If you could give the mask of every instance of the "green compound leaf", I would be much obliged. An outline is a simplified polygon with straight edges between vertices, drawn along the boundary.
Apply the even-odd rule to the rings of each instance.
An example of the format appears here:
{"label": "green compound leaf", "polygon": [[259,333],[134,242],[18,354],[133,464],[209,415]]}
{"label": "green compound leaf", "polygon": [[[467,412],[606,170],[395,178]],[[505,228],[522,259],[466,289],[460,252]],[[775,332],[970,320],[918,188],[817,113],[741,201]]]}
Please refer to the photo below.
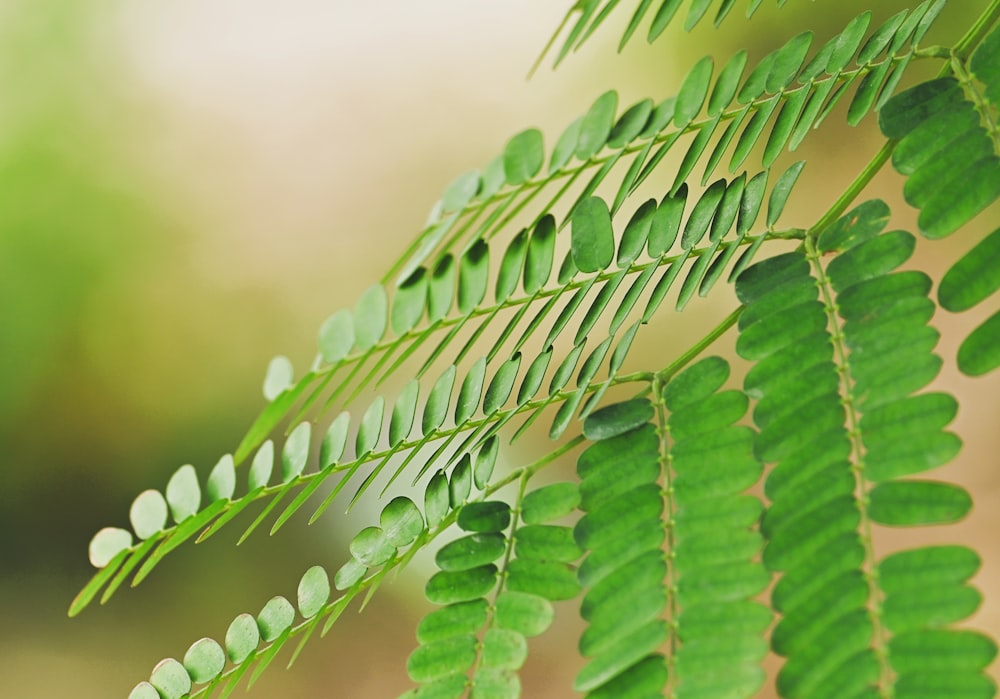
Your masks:
{"label": "green compound leaf", "polygon": [[881,109],[879,123],[885,135],[900,140],[900,155],[894,158],[894,166],[909,177],[904,189],[904,196],[909,203],[921,210],[918,223],[922,232],[929,238],[940,238],[952,233],[1000,196],[1000,160],[994,151],[992,140],[981,126],[958,81],[950,76],[922,83],[899,94],[886,102]]}
{"label": "green compound leaf", "polygon": [[614,257],[614,237],[609,210],[606,203],[599,197],[591,197],[579,203],[573,215],[571,230],[572,253],[574,263],[581,272],[597,272],[610,266]]}
{"label": "green compound leaf", "polygon": [[504,178],[509,185],[516,186],[528,181],[537,174],[540,170],[545,158],[544,145],[542,133],[537,129],[528,129],[511,138],[505,147],[502,158]]}

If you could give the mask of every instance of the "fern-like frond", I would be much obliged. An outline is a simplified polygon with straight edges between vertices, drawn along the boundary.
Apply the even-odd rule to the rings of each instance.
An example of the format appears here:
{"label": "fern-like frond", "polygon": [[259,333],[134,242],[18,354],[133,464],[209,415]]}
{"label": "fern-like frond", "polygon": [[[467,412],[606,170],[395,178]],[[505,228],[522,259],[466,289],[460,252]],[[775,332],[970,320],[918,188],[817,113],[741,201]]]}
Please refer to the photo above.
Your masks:
{"label": "fern-like frond", "polygon": [[[321,620],[339,616],[350,598],[346,596],[333,602],[329,601],[331,590],[329,577],[322,567],[314,566],[303,575],[298,586],[296,607],[285,597],[277,596],[268,601],[257,615],[241,614],[232,621],[222,644],[210,638],[200,639],[190,646],[181,661],[171,658],[164,659],[154,667],[148,681],[140,682],[129,695],[129,699],[180,699],[184,697],[210,696],[218,688],[220,698],[229,696],[243,678],[252,671],[250,683],[268,666],[291,638],[304,634],[302,643],[310,636]],[[296,615],[303,620],[295,625]]]}
{"label": "fern-like frond", "polygon": [[[525,329],[508,359],[488,370],[488,355],[477,360],[461,380],[452,364],[427,392],[420,421],[421,437],[412,437],[421,393],[420,381],[410,381],[396,399],[387,424],[385,399],[378,395],[363,412],[351,438],[350,417],[344,412],[330,424],[323,439],[317,471],[305,472],[311,437],[310,422],[301,422],[286,438],[281,456],[280,483],[271,485],[275,446],[268,440],[258,449],[248,470],[246,494],[236,496],[234,458],[224,458],[209,477],[210,503],[203,510],[197,476],[189,466],[177,473],[168,489],[168,500],[176,482],[186,503],[172,509],[176,524],[167,527],[167,504],[157,491],[148,491],[135,501],[133,525],[141,542],[134,545],[125,530],[105,529],[94,539],[92,562],[106,565],[73,603],[71,613],[78,613],[103,587],[106,601],[137,565],[136,585],[172,550],[193,536],[203,540],[223,528],[253,502],[267,500],[265,507],[244,531],[241,541],[277,511],[273,534],[331,478],[341,479],[313,514],[313,521],[360,475],[352,503],[374,482],[394,455],[407,455],[384,485],[383,492],[419,454],[423,460],[414,482],[435,464],[451,465],[481,446],[513,417],[526,414],[518,435],[550,405],[561,404],[549,433],[559,437],[580,409],[585,417],[602,393],[615,382],[641,322],[650,318],[690,260],[676,306],[683,308],[696,292],[704,296],[744,245],[752,253],[763,236],[750,236],[766,195],[767,172],[746,180],[744,175],[729,183],[719,179],[695,202],[685,221],[686,188],[656,204],[651,200],[642,205],[622,231],[616,235],[607,204],[597,196],[586,199],[571,221],[572,246],[563,268],[569,270],[559,287],[543,288],[552,267],[554,222],[543,218],[525,244],[517,236],[502,259],[496,286],[505,293],[519,284],[534,290],[521,308],[537,303],[543,307]],[[373,348],[390,315],[416,317],[410,306],[425,300],[407,295],[404,312],[370,289],[359,302],[369,316],[364,330],[350,332]],[[460,264],[455,293],[468,318],[485,296],[488,278],[478,253],[475,261]],[[514,406],[508,407],[521,370],[520,350],[531,335],[544,327],[543,322],[563,294],[570,296],[543,339],[541,358],[525,368]],[[569,356],[553,369],[546,396],[535,398],[544,380],[552,347],[581,312]],[[767,206],[767,226],[772,230],[802,165],[796,165],[777,179]],[[637,277],[618,304],[605,338],[583,354],[597,324],[628,275]],[[641,311],[639,303],[660,268],[665,268]],[[515,327],[512,323],[492,350],[494,358]],[[750,261],[746,253],[733,265],[733,275]],[[297,494],[280,512],[279,505],[296,490]],[[606,359],[607,378],[596,379]],[[302,396],[301,384],[286,390]],[[576,388],[568,387],[575,371]],[[589,277],[577,281],[581,269]],[[272,406],[287,394],[280,392]]]}
{"label": "fern-like frond", "polygon": [[543,633],[555,618],[551,602],[575,597],[579,589],[572,563],[581,555],[569,527],[551,523],[571,513],[579,502],[579,493],[573,484],[556,484],[525,493],[531,470],[524,471],[520,477],[518,494],[513,508],[502,500],[487,500],[458,505],[456,523],[465,534],[441,547],[435,558],[439,571],[428,581],[425,592],[430,601],[441,606],[423,619],[417,629],[418,645],[407,662],[408,675],[419,686],[404,697],[459,697],[471,690],[472,695],[517,699],[522,688],[517,674],[527,655],[527,638]]}
{"label": "fern-like frond", "polygon": [[[445,192],[440,214],[395,268],[399,278],[391,295],[381,283],[366,289],[352,309],[335,312],[320,328],[319,356],[313,368],[296,383],[288,360],[273,361],[265,379],[265,394],[273,398],[215,480],[224,487],[203,510],[194,472],[184,476],[190,504],[173,511],[175,525],[168,526],[162,497],[152,490],[137,500],[139,544],[122,529],[108,528],[95,537],[92,561],[107,564],[74,602],[70,612],[76,614],[103,588],[105,601],[134,569],[137,584],[174,548],[194,536],[209,537],[258,499],[269,502],[243,533],[243,539],[275,512],[277,530],[333,475],[341,479],[313,515],[313,520],[358,476],[352,503],[371,486],[394,455],[407,453],[383,489],[420,456],[425,460],[417,479],[443,458],[448,466],[458,462],[519,413],[528,413],[515,438],[551,404],[560,403],[549,432],[556,439],[577,415],[587,416],[616,377],[641,322],[647,322],[685,269],[676,308],[683,309],[696,292],[705,296],[730,264],[732,278],[748,265],[765,237],[749,235],[766,194],[767,173],[713,181],[694,203],[684,221],[689,177],[713,139],[717,139],[701,179],[705,185],[733,141],[730,173],[739,168],[766,133],[763,161],[769,165],[785,147],[794,148],[808,129],[820,120],[853,82],[861,81],[848,112],[861,116],[892,89],[937,9],[926,3],[911,14],[901,13],[863,40],[869,22],[863,14],[806,62],[813,35],[803,32],[763,59],[744,80],[745,54],[737,54],[712,82],[712,61],[700,60],[683,80],[677,96],[655,108],[644,100],[617,117],[617,94],[603,93],[554,147],[547,176],[535,180],[545,163],[544,141],[538,130],[523,131],[508,142],[501,157],[480,176],[467,172]],[[344,423],[333,423],[339,454],[308,474],[299,454],[308,454],[307,416],[322,402],[322,414],[397,371],[424,343],[443,334],[394,403],[387,426],[385,398],[376,395],[355,425],[353,442]],[[575,199],[562,225],[570,224],[571,248],[552,283],[557,225],[550,209],[569,188],[563,185],[538,214],[531,228],[511,237],[494,276],[492,305],[486,301],[491,279],[491,237],[550,183],[565,178],[568,184],[590,167],[599,169]],[[612,222],[620,206],[686,133],[693,135],[669,193],[659,204],[644,202],[617,236]],[[446,373],[426,394],[420,437],[411,439],[423,376],[464,332],[469,333]],[[775,225],[802,166],[799,162],[775,180],[768,201],[767,234],[776,235]],[[507,408],[527,348],[564,297],[568,297],[525,370],[516,407]],[[282,423],[296,426],[286,439],[281,471],[281,484],[269,484],[273,462],[267,437]],[[597,186],[626,155],[634,158],[611,205],[593,194]],[[606,337],[591,340],[593,330],[628,275],[638,275],[618,305]],[[551,369],[546,355],[580,312],[570,355]],[[245,495],[234,497],[232,474],[256,449]],[[480,345],[483,332],[504,314],[508,323],[484,353]],[[521,402],[544,384],[545,370],[553,371],[547,395]],[[468,354],[479,357],[460,380],[454,372]],[[455,383],[459,385],[451,428],[445,420]],[[607,378],[597,381],[598,370],[609,357]],[[567,386],[579,365],[575,389]],[[281,503],[295,491],[299,491],[280,512]],[[638,303],[649,288],[641,316]],[[352,444],[353,456],[338,462]],[[666,268],[653,285],[657,267]]]}
{"label": "fern-like frond", "polygon": [[761,465],[752,455],[753,432],[732,425],[746,413],[747,399],[737,391],[717,392],[730,373],[726,362],[713,356],[690,367],[663,388],[657,386],[654,404],[642,398],[601,408],[585,420],[584,434],[596,442],[579,457],[581,508],[585,513],[575,528],[576,539],[588,553],[578,573],[585,592],[580,612],[589,625],[580,642],[581,653],[591,659],[577,677],[576,689],[594,697],[623,696],[641,686],[646,695],[750,697],[765,677],[759,663],[768,650],[761,635],[771,620],[768,610],[750,599],[766,587],[770,578],[757,561],[762,539],[753,528],[763,509],[757,499],[742,493],[760,477]]}
{"label": "fern-like frond", "polygon": [[[202,639],[191,646],[182,663],[169,658],[157,665],[150,678],[135,688],[130,699],[144,699],[150,691],[159,691],[163,697],[208,697],[218,688],[222,697],[228,696],[249,671],[251,685],[292,638],[300,637],[290,665],[323,621],[320,634],[325,635],[350,603],[364,591],[369,599],[389,572],[403,565],[456,521],[463,522],[463,503],[467,503],[468,511],[493,512],[496,508],[486,498],[504,484],[487,487],[496,455],[495,451],[478,459],[473,475],[471,465],[456,467],[449,480],[442,471],[436,474],[427,485],[423,512],[408,498],[399,495],[382,508],[379,525],[364,528],[350,541],[351,558],[334,574],[332,587],[344,594],[330,602],[331,582],[325,570],[317,565],[305,573],[298,586],[298,612],[302,620],[296,624],[296,607],[283,597],[272,598],[257,616],[242,614],[235,618],[227,631],[224,647],[211,639]],[[469,503],[473,481],[481,492],[474,503]],[[205,686],[193,690],[198,683]],[[522,469],[517,476],[528,473]],[[226,669],[227,658],[231,665]]]}
{"label": "fern-like frond", "polygon": [[[872,525],[909,526],[954,522],[965,515],[971,503],[965,491],[947,483],[904,478],[944,464],[957,453],[961,442],[943,429],[955,415],[956,401],[945,393],[915,394],[937,375],[942,361],[932,353],[939,334],[927,325],[935,306],[927,297],[931,281],[920,272],[893,272],[912,253],[914,238],[901,230],[881,234],[890,213],[884,202],[864,202],[798,251],[768,259],[750,268],[737,282],[737,292],[747,308],[740,321],[739,353],[756,363],[745,379],[745,391],[757,400],[753,419],[760,429],[755,451],[762,460],[776,464],[767,479],[766,493],[772,502],[761,524],[767,540],[763,561],[772,570],[783,573],[772,594],[772,605],[782,616],[772,636],[773,649],[788,659],[777,679],[778,690],[786,697],[832,697],[895,691],[901,695],[927,678],[917,669],[923,637],[948,645],[968,642],[963,634],[938,630],[969,615],[979,603],[978,593],[963,584],[971,572],[957,574],[935,587],[939,558],[969,556],[967,549],[918,549],[877,561],[871,538]],[[993,688],[977,668],[937,676],[941,695],[992,696]],[[906,648],[897,665],[891,647]],[[926,646],[926,662],[936,658]],[[822,256],[839,253],[827,264]]]}

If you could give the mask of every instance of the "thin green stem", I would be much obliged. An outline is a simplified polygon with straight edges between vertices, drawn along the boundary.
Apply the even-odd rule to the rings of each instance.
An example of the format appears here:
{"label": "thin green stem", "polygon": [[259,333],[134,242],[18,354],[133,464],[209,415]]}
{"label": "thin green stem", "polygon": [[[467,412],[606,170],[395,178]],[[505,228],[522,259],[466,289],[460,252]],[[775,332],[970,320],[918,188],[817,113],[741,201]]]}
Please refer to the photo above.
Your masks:
{"label": "thin green stem", "polygon": [[967,58],[989,32],[993,25],[1000,20],[1000,0],[993,0],[970,28],[953,47],[953,53],[963,61]]}
{"label": "thin green stem", "polygon": [[805,251],[815,274],[829,322],[833,328],[832,341],[841,384],[840,390],[846,414],[846,421],[852,454],[851,467],[855,479],[861,524],[861,540],[865,552],[866,574],[869,590],[869,615],[874,630],[873,649],[879,662],[880,672],[878,684],[880,696],[889,699],[893,696],[893,670],[888,658],[888,637],[882,619],[883,595],[879,581],[873,536],[873,526],[867,511],[867,482],[864,475],[865,450],[861,437],[861,416],[854,399],[850,376],[849,353],[844,341],[832,286],[820,259],[821,255],[813,239],[807,238],[805,242]]}
{"label": "thin green stem", "polygon": [[741,305],[733,311],[714,328],[673,362],[669,365],[656,373],[656,377],[662,382],[666,382],[697,357],[736,324],[745,307]]}

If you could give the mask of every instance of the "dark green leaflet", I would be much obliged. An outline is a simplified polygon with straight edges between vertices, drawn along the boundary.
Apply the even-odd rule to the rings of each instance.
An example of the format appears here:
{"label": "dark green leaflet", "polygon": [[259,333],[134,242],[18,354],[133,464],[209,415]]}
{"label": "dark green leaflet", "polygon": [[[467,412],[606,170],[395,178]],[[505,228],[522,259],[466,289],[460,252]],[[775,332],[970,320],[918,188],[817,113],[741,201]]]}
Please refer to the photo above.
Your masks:
{"label": "dark green leaflet", "polygon": [[[844,658],[844,650],[820,641],[816,631],[827,617],[816,613],[841,613],[839,642],[857,654],[858,662],[878,675],[881,667],[868,642],[873,630],[865,609],[868,591],[853,553],[861,507],[872,520],[892,526],[951,521],[965,514],[969,504],[965,491],[948,484],[898,479],[942,463],[958,451],[954,437],[942,431],[954,414],[954,400],[942,394],[911,395],[933,377],[937,364],[929,353],[937,338],[924,346],[909,339],[926,324],[927,316],[898,313],[928,292],[919,275],[891,273],[913,251],[913,237],[900,232],[878,235],[889,212],[880,202],[867,202],[837,221],[820,239],[822,249],[843,251],[827,265],[827,281],[814,282],[813,299],[825,283],[838,298],[848,356],[845,369],[852,378],[849,399],[861,416],[858,432],[866,447],[864,478],[877,481],[864,502],[856,500],[856,485],[849,469],[851,450],[846,434],[846,416],[840,402],[837,373],[828,348],[800,378],[781,378],[781,390],[795,390],[801,401],[787,406],[766,401],[779,384],[765,388],[754,417],[761,429],[757,447],[761,458],[780,461],[768,480],[768,493],[775,501],[766,521],[769,543],[763,557],[767,566],[788,572],[775,591],[775,601],[790,600],[790,591],[801,585],[800,603],[779,602],[785,616],[775,630],[776,649],[790,659],[777,678],[782,691],[799,692],[815,685],[828,670],[816,661],[831,654]],[[757,366],[800,355],[808,345],[799,332],[809,314],[823,314],[822,306],[783,291],[809,287],[809,268],[800,252],[763,262],[740,278],[736,289],[748,307],[741,329],[742,346],[756,327],[768,326],[775,352]],[[902,610],[906,604],[932,610],[942,624],[957,620],[967,612],[949,618],[947,610],[963,608],[968,588],[923,592],[921,597],[891,592],[887,585],[887,596]],[[796,448],[807,424],[824,444],[825,459],[805,464]],[[876,623],[900,632],[905,613],[888,604]],[[878,357],[893,357],[898,366],[886,367],[873,354],[874,327],[891,327],[879,339]],[[818,499],[807,523],[793,515],[804,496]],[[825,582],[817,582],[812,571],[819,562],[809,559],[822,549],[827,568]],[[856,600],[845,592],[848,579],[858,581]],[[915,568],[911,580],[917,588],[923,586]],[[906,422],[904,415],[926,416]]]}

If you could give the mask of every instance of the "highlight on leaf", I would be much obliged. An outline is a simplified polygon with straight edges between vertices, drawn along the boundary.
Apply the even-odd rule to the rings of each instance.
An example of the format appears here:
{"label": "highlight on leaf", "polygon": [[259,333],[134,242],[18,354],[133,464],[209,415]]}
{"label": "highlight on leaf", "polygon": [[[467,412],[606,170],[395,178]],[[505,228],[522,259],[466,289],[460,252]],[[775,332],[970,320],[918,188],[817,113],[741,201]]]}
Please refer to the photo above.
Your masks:
{"label": "highlight on leaf", "polygon": [[[906,478],[947,463],[959,450],[959,439],[943,429],[955,415],[955,400],[943,393],[916,393],[935,377],[941,361],[931,353],[939,334],[926,325],[933,311],[923,273],[893,271],[913,251],[913,237],[901,231],[882,233],[889,209],[879,202],[865,202],[820,234],[818,246],[766,260],[748,269],[737,281],[737,292],[748,308],[740,320],[739,353],[757,363],[746,376],[744,390],[758,401],[753,414],[760,431],[755,450],[760,459],[775,463],[764,488],[771,504],[760,525],[768,540],[762,560],[770,569],[783,574],[772,592],[772,605],[781,615],[771,643],[787,660],[777,676],[778,690],[787,696],[806,695],[835,680],[839,691],[895,686],[900,691],[920,680],[911,655],[897,665],[890,648],[905,640],[909,629],[942,628],[965,617],[978,605],[978,596],[961,585],[930,592],[917,562],[934,555],[934,548],[914,549],[879,561],[867,536],[865,522],[893,526],[922,526],[956,521],[967,513],[970,503],[965,491],[951,484]],[[937,680],[952,688],[982,681],[978,670]],[[914,567],[899,576],[883,576],[884,565],[912,559]],[[804,368],[796,377],[782,371],[791,361]],[[910,615],[929,615],[910,626],[900,620]],[[835,643],[824,630],[834,626],[839,629]],[[874,595],[885,596],[881,606],[872,606]],[[840,253],[826,263],[822,253]],[[803,447],[821,444],[821,453]],[[912,583],[909,594],[896,591]]]}

